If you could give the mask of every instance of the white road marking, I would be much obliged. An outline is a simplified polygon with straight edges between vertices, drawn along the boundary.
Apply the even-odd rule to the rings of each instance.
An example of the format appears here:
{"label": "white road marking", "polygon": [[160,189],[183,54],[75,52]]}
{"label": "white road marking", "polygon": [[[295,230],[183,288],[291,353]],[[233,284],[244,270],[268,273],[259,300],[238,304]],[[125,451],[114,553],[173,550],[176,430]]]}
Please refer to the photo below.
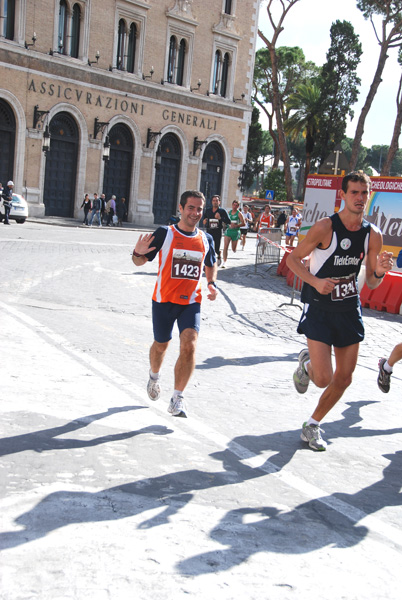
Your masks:
{"label": "white road marking", "polygon": [[[317,487],[288,472],[281,470],[267,459],[261,465],[261,456],[257,455],[246,448],[214,430],[205,423],[191,416],[188,420],[174,420],[175,429],[181,429],[181,433],[188,435],[188,428],[196,435],[204,437],[209,443],[218,444],[224,449],[228,449],[234,454],[245,464],[251,467],[260,469],[278,479],[283,483],[305,495],[311,500],[316,500],[346,517],[354,524],[363,524],[375,533],[397,545],[402,547],[402,532],[398,529],[331,495]],[[0,301],[0,308],[5,311],[52,343],[57,345],[60,350],[75,358],[79,364],[84,364],[104,378],[104,364],[76,348],[62,336],[16,309]],[[108,381],[126,390],[132,398],[133,393],[147,406],[152,410],[160,414],[172,427],[172,418],[166,418],[166,409],[160,404],[150,402],[144,390],[122,375],[114,371],[108,367]]]}

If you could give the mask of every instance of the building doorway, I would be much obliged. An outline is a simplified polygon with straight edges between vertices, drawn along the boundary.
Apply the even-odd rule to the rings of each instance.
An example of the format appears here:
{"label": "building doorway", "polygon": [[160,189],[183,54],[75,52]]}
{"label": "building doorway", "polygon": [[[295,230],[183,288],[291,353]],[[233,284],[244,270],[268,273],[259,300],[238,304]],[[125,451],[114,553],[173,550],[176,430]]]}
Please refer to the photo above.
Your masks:
{"label": "building doorway", "polygon": [[125,203],[128,211],[130,201],[131,179],[134,145],[132,134],[130,130],[125,124],[120,123],[113,126],[109,133],[110,151],[110,160],[105,162],[103,189],[99,192],[105,194],[106,200],[110,199],[112,195],[115,195],[118,202],[123,196],[126,200]]}
{"label": "building doorway", "polygon": [[73,117],[65,112],[59,112],[49,123],[50,139],[50,149],[47,154],[46,161],[43,201],[45,206],[45,215],[67,217],[73,217],[74,213],[78,148],[78,127]]}
{"label": "building doorway", "polygon": [[161,140],[158,147],[157,154],[155,182],[153,204],[154,224],[166,224],[171,215],[176,215],[178,208],[178,190],[181,160],[181,147],[178,138],[173,134],[168,133]]}
{"label": "building doorway", "polygon": [[222,147],[216,142],[212,142],[207,145],[203,155],[203,169],[201,175],[200,189],[206,199],[206,207],[209,209],[212,205],[211,201],[213,196],[217,195],[221,196],[223,166],[223,154]]}
{"label": "building doorway", "polygon": [[3,185],[5,187],[8,181],[14,179],[14,156],[15,146],[16,124],[14,113],[10,105],[4,100],[0,99],[0,137],[1,141],[0,164],[0,181]]}

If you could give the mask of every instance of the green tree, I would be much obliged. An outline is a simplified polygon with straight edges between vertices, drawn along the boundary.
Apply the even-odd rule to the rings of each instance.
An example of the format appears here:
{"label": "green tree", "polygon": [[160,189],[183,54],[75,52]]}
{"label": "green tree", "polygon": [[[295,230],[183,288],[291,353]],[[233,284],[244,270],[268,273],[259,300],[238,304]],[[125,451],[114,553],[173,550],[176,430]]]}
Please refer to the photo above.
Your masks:
{"label": "green tree", "polygon": [[317,154],[320,158],[321,165],[335,145],[343,140],[348,118],[353,119],[354,113],[351,107],[358,100],[358,88],[361,82],[355,73],[362,53],[362,47],[351,23],[337,20],[330,28],[331,44],[326,56],[326,62],[322,67],[320,83],[321,92],[320,107],[321,112],[319,128],[319,137],[317,141]]}
{"label": "green tree", "polygon": [[[369,175],[373,174],[368,156],[369,150],[360,144],[358,149],[358,153],[355,168],[357,170],[361,170],[365,171]],[[341,143],[342,149],[346,157],[350,163],[352,153],[352,149],[354,141],[352,138],[344,138]]]}
{"label": "green tree", "polygon": [[[260,169],[256,178],[256,189],[260,189],[264,175],[268,157],[271,159],[274,153],[274,141],[270,134],[268,130],[263,130],[263,142],[261,147],[260,162]],[[260,175],[261,177],[261,183],[260,180]]]}
{"label": "green tree", "polygon": [[244,189],[250,188],[256,178],[263,168],[259,160],[264,150],[263,146],[264,142],[264,137],[262,128],[259,122],[259,111],[255,106],[253,108],[249,132],[247,151],[246,162],[243,168],[243,185]]}
{"label": "green tree", "polygon": [[[286,103],[289,96],[294,90],[297,84],[305,82],[312,77],[318,75],[320,69],[313,63],[305,60],[304,54],[301,48],[297,47],[285,47],[276,48],[278,75],[279,82],[278,83],[280,108],[283,121],[287,118],[288,114],[286,108]],[[271,56],[268,48],[262,48],[257,51],[256,56],[254,74],[254,89],[253,100],[264,112],[268,121],[268,129],[271,136],[275,143],[274,168],[277,168],[280,160],[280,150],[278,134],[277,134],[273,104],[272,67]]]}
{"label": "green tree", "polygon": [[390,171],[388,175],[401,177],[402,175],[402,150],[398,149],[395,154],[393,161],[392,160]]}
{"label": "green tree", "polygon": [[306,149],[305,144],[305,140],[303,135],[299,134],[296,139],[288,138],[288,147],[290,156],[294,164],[294,167],[298,168],[295,185],[295,195],[296,199],[301,199],[303,194],[303,188],[305,169]]}
{"label": "green tree", "polygon": [[274,190],[275,194],[275,201],[286,201],[288,198],[287,194],[287,190],[284,171],[280,169],[271,169],[268,173],[263,182],[263,186],[260,192],[260,196],[261,198],[265,197],[265,190]]}
{"label": "green tree", "polygon": [[274,8],[275,0],[267,0],[267,12],[270,25],[272,29],[270,39],[260,30],[257,31],[260,38],[264,43],[270,54],[271,66],[271,78],[270,83],[272,86],[272,107],[276,122],[277,132],[277,139],[281,152],[283,162],[288,200],[293,201],[292,178],[290,167],[290,161],[287,148],[281,108],[281,100],[279,84],[278,58],[276,48],[279,35],[284,29],[283,24],[286,17],[290,10],[299,0],[281,0],[282,12],[277,17]]}
{"label": "green tree", "polygon": [[387,145],[373,145],[368,151],[366,160],[375,170],[381,173],[381,175],[388,176],[401,176],[402,172],[402,150],[398,149],[396,150],[389,168],[384,169],[385,162],[389,156],[390,147]]}
{"label": "green tree", "polygon": [[305,139],[305,149],[306,153],[303,195],[304,200],[305,187],[307,178],[310,171],[310,167],[312,155],[319,128],[320,99],[321,95],[320,88],[314,83],[306,83],[298,86],[296,92],[290,96],[286,106],[291,111],[296,111],[284,122],[285,133],[295,140],[301,133]]}
{"label": "green tree", "polygon": [[370,166],[380,173],[388,153],[389,147],[388,145],[373,145],[367,152],[366,161]]}
{"label": "green tree", "polygon": [[[371,21],[377,41],[380,46],[380,52],[378,61],[374,76],[367,96],[359,117],[353,142],[350,161],[350,170],[357,168],[359,151],[364,131],[365,121],[379,86],[382,80],[382,75],[388,55],[389,48],[400,47],[402,40],[402,0],[357,0],[357,6],[362,12],[365,18]],[[381,27],[377,28],[374,22],[376,16],[382,16]]]}

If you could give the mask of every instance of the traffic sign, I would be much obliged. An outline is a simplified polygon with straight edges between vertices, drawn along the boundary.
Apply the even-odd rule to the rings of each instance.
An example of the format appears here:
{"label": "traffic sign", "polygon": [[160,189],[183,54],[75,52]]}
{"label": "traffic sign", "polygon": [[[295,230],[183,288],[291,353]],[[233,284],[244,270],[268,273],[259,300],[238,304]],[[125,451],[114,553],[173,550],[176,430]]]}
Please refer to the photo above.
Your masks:
{"label": "traffic sign", "polygon": [[274,196],[275,194],[274,190],[266,190],[265,195],[265,199],[270,200],[270,201],[274,200]]}

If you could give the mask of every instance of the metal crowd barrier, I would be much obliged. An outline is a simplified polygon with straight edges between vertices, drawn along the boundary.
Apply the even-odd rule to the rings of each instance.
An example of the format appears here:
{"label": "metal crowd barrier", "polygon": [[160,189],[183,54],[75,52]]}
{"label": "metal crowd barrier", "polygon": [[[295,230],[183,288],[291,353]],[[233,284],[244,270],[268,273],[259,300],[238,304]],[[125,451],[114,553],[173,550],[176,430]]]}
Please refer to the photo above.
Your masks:
{"label": "metal crowd barrier", "polygon": [[[255,272],[257,272],[258,265],[264,264],[279,265],[281,249],[272,244],[269,243],[261,237],[257,236],[257,241],[255,259]],[[280,245],[281,243],[282,233],[280,228],[272,228],[268,229],[260,229],[259,234],[264,237]]]}
{"label": "metal crowd barrier", "polygon": [[302,305],[295,302],[296,300],[300,301],[301,291],[301,287],[302,289],[303,282],[300,278],[295,275],[294,274],[291,294],[291,298],[290,302],[282,303],[278,306],[280,307],[285,306],[295,306],[301,309],[302,311],[303,307]]}
{"label": "metal crowd barrier", "polygon": [[[290,281],[289,277],[293,277],[292,287],[291,298],[290,302],[280,304],[279,308],[280,307],[285,306],[295,306],[302,310],[304,305],[295,303],[296,300],[301,301],[301,292],[303,284],[303,280],[299,277],[294,274],[289,270],[287,277],[287,281],[290,286]],[[309,269],[309,257],[302,260],[303,265]]]}

